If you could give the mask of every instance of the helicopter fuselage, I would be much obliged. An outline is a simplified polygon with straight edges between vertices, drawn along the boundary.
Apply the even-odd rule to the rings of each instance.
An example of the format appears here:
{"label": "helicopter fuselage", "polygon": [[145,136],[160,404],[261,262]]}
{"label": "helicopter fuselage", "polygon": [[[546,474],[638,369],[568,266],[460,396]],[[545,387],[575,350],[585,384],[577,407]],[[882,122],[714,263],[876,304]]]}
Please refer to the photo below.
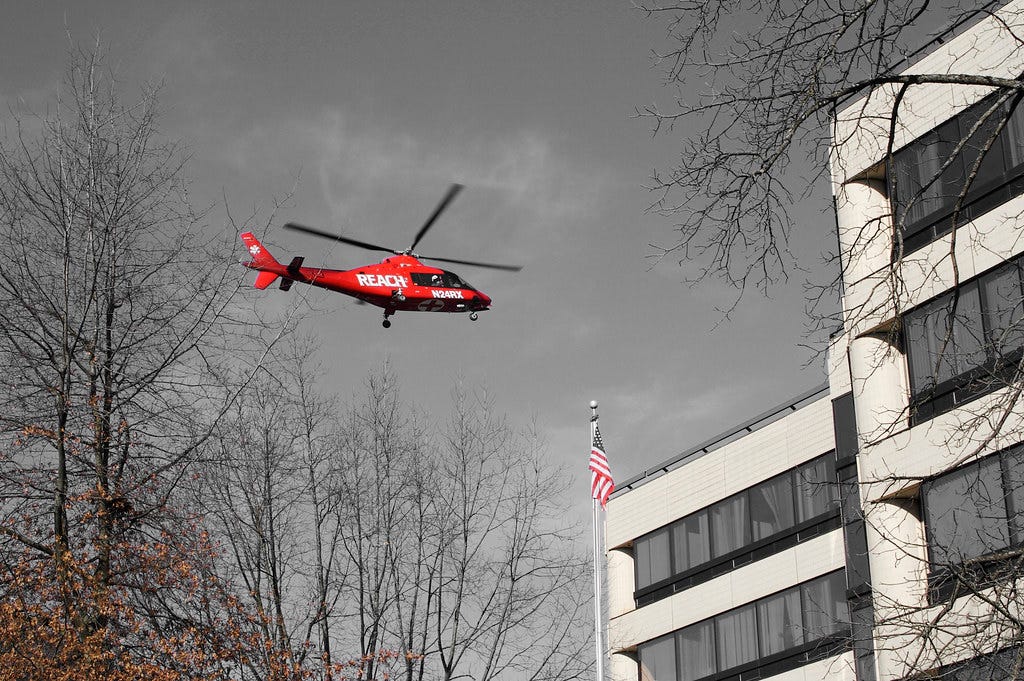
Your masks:
{"label": "helicopter fuselage", "polygon": [[288,290],[293,282],[303,283],[345,294],[388,311],[426,311],[430,312],[471,313],[489,309],[491,298],[473,287],[452,272],[425,265],[412,255],[396,255],[387,257],[378,263],[347,270],[307,267],[301,265],[301,259],[295,259],[287,266],[282,263],[261,261],[254,253],[254,260],[243,264],[247,267],[271,275],[262,287],[257,280],[257,287],[265,288],[280,276],[282,289]]}

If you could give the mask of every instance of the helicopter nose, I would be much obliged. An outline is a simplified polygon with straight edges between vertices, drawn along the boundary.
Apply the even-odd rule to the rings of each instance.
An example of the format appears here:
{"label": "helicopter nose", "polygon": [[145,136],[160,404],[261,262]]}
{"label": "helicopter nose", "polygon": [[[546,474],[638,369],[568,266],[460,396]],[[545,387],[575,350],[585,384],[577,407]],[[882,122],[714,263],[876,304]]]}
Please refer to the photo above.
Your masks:
{"label": "helicopter nose", "polygon": [[485,308],[490,306],[491,302],[491,298],[485,294],[481,292],[477,292],[477,300],[481,307]]}

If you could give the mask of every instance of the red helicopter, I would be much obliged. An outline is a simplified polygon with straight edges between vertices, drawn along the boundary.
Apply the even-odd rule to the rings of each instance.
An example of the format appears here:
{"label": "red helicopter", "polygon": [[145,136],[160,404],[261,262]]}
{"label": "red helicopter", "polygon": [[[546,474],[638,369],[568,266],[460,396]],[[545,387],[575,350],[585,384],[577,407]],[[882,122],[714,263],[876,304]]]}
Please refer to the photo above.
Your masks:
{"label": "red helicopter", "polygon": [[421,259],[517,272],[523,268],[518,266],[421,256],[412,251],[463,187],[454,183],[434,211],[417,233],[410,247],[404,250],[395,250],[293,223],[287,223],[284,227],[370,250],[394,253],[379,263],[348,270],[303,267],[303,257],[294,257],[288,265],[278,262],[250,231],[240,235],[253,259],[243,265],[259,272],[254,287],[264,290],[281,277],[280,289],[287,291],[296,281],[342,293],[384,309],[383,327],[391,327],[389,317],[400,311],[445,312],[449,313],[468,312],[471,320],[477,320],[478,312],[489,309],[491,298],[473,287],[455,273],[422,264]]}

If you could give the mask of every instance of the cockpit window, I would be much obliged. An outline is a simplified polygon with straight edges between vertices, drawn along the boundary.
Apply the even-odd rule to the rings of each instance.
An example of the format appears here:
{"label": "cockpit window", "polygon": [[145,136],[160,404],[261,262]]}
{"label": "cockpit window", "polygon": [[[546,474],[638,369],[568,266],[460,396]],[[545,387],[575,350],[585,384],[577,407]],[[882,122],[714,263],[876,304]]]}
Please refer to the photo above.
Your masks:
{"label": "cockpit window", "polygon": [[475,290],[470,284],[452,272],[443,271],[440,273],[412,273],[412,280],[415,285],[448,288]]}
{"label": "cockpit window", "polygon": [[459,288],[472,290],[476,290],[467,282],[454,273],[445,271],[442,276],[445,286],[452,288]]}

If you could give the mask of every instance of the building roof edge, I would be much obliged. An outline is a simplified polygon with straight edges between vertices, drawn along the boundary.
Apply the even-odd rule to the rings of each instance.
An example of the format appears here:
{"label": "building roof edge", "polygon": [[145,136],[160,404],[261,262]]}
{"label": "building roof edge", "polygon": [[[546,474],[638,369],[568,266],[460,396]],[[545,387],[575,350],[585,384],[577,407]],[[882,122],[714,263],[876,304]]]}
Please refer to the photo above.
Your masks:
{"label": "building roof edge", "polygon": [[741,437],[754,432],[809,404],[817,401],[828,394],[830,384],[826,382],[779,404],[764,412],[650,468],[632,477],[621,483],[617,483],[612,497],[616,497],[640,486],[684,464],[701,457]]}

